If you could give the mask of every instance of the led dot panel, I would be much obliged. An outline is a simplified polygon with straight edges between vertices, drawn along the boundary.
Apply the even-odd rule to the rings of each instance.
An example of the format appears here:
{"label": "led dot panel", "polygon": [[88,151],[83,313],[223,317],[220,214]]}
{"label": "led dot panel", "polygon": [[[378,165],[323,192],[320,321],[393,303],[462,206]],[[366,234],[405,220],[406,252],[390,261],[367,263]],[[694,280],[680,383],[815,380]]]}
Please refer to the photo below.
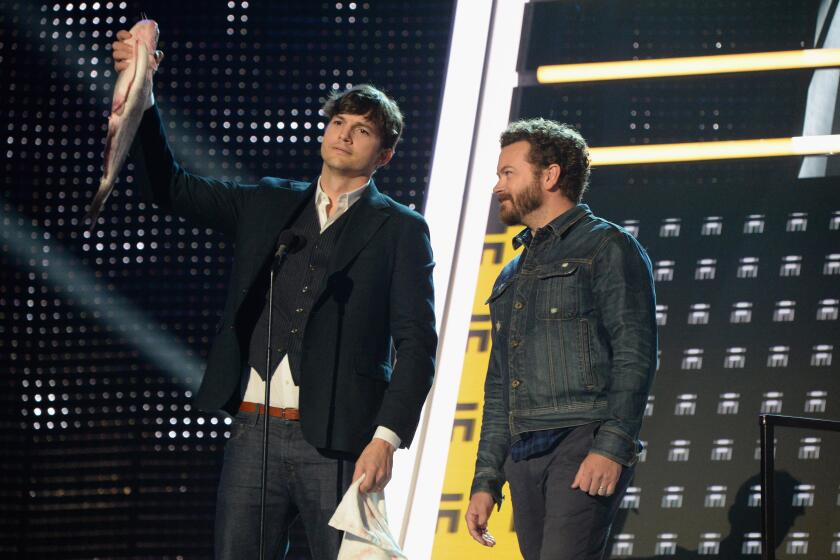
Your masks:
{"label": "led dot panel", "polygon": [[677,3],[666,0],[603,1],[585,2],[564,0],[559,1],[533,2],[526,13],[528,33],[522,36],[526,47],[519,62],[519,71],[534,70],[540,65],[712,55],[800,49],[813,47],[818,0],[773,0],[728,2],[724,0],[684,0]]}
{"label": "led dot panel", "polygon": [[[0,555],[48,558],[133,557],[211,557],[215,491],[228,421],[223,416],[192,410],[190,403],[223,304],[232,251],[227,239],[150,209],[133,186],[132,167],[125,169],[93,235],[86,234],[82,219],[101,175],[101,156],[114,79],[110,45],[117,30],[130,27],[142,12],[159,22],[164,61],[156,77],[156,95],[175,152],[188,170],[250,184],[267,175],[314,180],[320,168],[319,143],[324,124],[318,110],[331,89],[372,82],[396,97],[406,117],[405,133],[392,163],[375,176],[381,191],[422,212],[449,39],[452,2],[275,2],[238,0],[196,4],[164,2],[0,2],[0,41],[4,121],[0,277],[0,362],[4,391],[0,392],[0,439],[4,452],[0,465]],[[292,557],[305,557],[306,549],[294,549]]]}

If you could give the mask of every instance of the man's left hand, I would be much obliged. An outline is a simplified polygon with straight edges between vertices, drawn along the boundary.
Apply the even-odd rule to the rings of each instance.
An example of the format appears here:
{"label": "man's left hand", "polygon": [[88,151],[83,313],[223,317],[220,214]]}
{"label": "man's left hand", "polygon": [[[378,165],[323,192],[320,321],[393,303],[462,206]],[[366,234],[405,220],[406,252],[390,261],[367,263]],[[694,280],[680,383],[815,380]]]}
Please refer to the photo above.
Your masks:
{"label": "man's left hand", "polygon": [[389,442],[379,438],[373,438],[363,451],[356,462],[353,478],[354,483],[364,473],[365,477],[359,487],[359,492],[366,493],[372,491],[381,493],[391,478],[394,448]]}
{"label": "man's left hand", "polygon": [[622,469],[622,465],[602,455],[590,452],[582,462],[576,475],[571,487],[586,492],[592,496],[611,496],[615,491]]}

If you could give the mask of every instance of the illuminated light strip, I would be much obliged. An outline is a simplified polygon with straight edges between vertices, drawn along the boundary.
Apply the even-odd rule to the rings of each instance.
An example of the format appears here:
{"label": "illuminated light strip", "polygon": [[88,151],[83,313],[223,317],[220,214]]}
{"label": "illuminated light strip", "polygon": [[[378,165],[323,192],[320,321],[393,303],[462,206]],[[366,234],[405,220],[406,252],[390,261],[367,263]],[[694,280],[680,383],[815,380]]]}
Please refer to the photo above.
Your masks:
{"label": "illuminated light strip", "polygon": [[840,49],[814,49],[690,57],[661,59],[620,61],[539,66],[536,72],[537,82],[544,84],[571,83],[599,81],[716,74],[814,68],[840,66]]}
{"label": "illuminated light strip", "polygon": [[840,153],[840,134],[802,137],[687,143],[590,148],[590,157],[592,166],[627,165],[654,163],[681,162],[770,157],[816,155]]}
{"label": "illuminated light strip", "polygon": [[[403,550],[410,559],[431,559],[447,463],[451,436],[470,326],[473,304],[491,201],[499,148],[498,137],[508,124],[513,91],[519,81],[516,67],[526,0],[494,0],[492,19],[488,27],[479,19],[453,32],[453,49],[459,37],[488,46],[486,57],[481,62],[481,79],[466,83],[454,82],[452,92],[462,97],[480,93],[477,111],[471,114],[474,126],[452,128],[442,115],[438,131],[438,141],[450,135],[468,148],[468,157],[459,157],[460,165],[469,165],[464,175],[459,167],[454,180],[430,185],[430,205],[434,197],[442,197],[437,204],[463,205],[459,210],[459,228],[443,231],[457,231],[457,241],[446,297],[446,306],[440,326],[441,334],[435,385],[429,402],[417,469],[409,523],[404,523]],[[432,243],[454,244],[455,238],[442,237],[440,232],[432,229]],[[486,3],[475,0],[459,0],[457,11]],[[456,80],[456,69],[450,64],[447,73],[446,89],[450,90],[450,80]],[[445,165],[445,159],[439,159],[436,152],[432,175],[437,165]],[[465,188],[457,183],[462,176],[467,180]],[[473,131],[472,142],[464,140],[469,132]],[[436,283],[436,300],[440,294],[441,285]],[[466,189],[464,199],[458,195],[461,188]],[[448,168],[443,167],[444,177]]]}
{"label": "illuminated light strip", "polygon": [[[434,257],[435,314],[440,335],[439,355],[444,347],[446,312],[451,273],[455,267],[456,241],[459,234],[471,149],[470,134],[475,127],[493,0],[460,0],[455,9],[447,69],[436,136],[429,183],[426,192],[424,216],[429,226]],[[432,469],[438,468],[440,461],[445,465],[448,447],[440,444],[442,433],[447,440],[453,421],[459,385],[451,379],[449,370],[438,356],[437,380],[424,407],[413,444],[408,450],[400,450],[394,455],[393,476],[385,494],[390,526],[409,558],[428,558],[442,492],[428,492],[426,486],[419,486],[420,466],[432,462]],[[432,520],[431,525],[417,520]]]}

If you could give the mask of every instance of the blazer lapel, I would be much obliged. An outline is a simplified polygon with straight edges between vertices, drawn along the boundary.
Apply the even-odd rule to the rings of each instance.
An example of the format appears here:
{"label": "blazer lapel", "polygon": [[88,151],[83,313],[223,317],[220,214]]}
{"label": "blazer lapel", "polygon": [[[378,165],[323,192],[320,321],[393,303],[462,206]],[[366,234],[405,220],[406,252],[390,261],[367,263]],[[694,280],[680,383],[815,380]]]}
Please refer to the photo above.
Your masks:
{"label": "blazer lapel", "polygon": [[317,182],[313,182],[304,190],[295,192],[298,201],[292,203],[290,212],[288,201],[277,197],[271,197],[266,205],[263,218],[262,230],[266,232],[265,236],[260,236],[262,243],[258,250],[259,262],[264,262],[264,258],[270,258],[276,248],[278,236],[283,230],[287,229],[314,195]]}
{"label": "blazer lapel", "polygon": [[326,286],[329,277],[337,271],[342,269],[367,245],[374,235],[388,218],[389,214],[382,210],[389,206],[384,196],[376,189],[375,185],[372,180],[364,194],[349,211],[348,219],[330,257],[324,283],[321,287],[315,300],[318,299]]}
{"label": "blazer lapel", "polygon": [[267,270],[266,268],[275,250],[279,233],[289,226],[293,219],[305,206],[310,196],[314,196],[315,182],[304,189],[293,189],[289,197],[289,191],[272,190],[261,200],[262,208],[262,213],[253,216],[254,224],[262,234],[256,233],[247,240],[248,266],[240,267],[238,281],[243,290],[238,295],[233,314],[238,314],[242,306],[255,286],[260,286],[258,279],[261,272]]}

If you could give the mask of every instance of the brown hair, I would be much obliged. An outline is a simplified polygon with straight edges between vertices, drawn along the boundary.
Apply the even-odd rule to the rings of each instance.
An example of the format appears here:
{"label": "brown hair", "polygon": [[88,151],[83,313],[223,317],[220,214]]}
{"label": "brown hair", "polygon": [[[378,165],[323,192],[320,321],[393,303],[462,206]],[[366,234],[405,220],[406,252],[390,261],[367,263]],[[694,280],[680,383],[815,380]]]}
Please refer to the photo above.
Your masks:
{"label": "brown hair", "polygon": [[399,140],[403,129],[403,116],[396,102],[380,90],[369,84],[360,84],[343,91],[333,91],[325,103],[322,110],[330,120],[337,114],[365,115],[374,123],[381,139],[383,149],[393,149]]}
{"label": "brown hair", "polygon": [[541,118],[512,122],[500,136],[501,148],[520,141],[527,141],[530,146],[528,161],[536,167],[536,172],[540,172],[552,164],[559,164],[561,171],[557,182],[563,195],[575,203],[579,203],[589,183],[590,171],[590,162],[588,146],[579,132],[569,125]]}

